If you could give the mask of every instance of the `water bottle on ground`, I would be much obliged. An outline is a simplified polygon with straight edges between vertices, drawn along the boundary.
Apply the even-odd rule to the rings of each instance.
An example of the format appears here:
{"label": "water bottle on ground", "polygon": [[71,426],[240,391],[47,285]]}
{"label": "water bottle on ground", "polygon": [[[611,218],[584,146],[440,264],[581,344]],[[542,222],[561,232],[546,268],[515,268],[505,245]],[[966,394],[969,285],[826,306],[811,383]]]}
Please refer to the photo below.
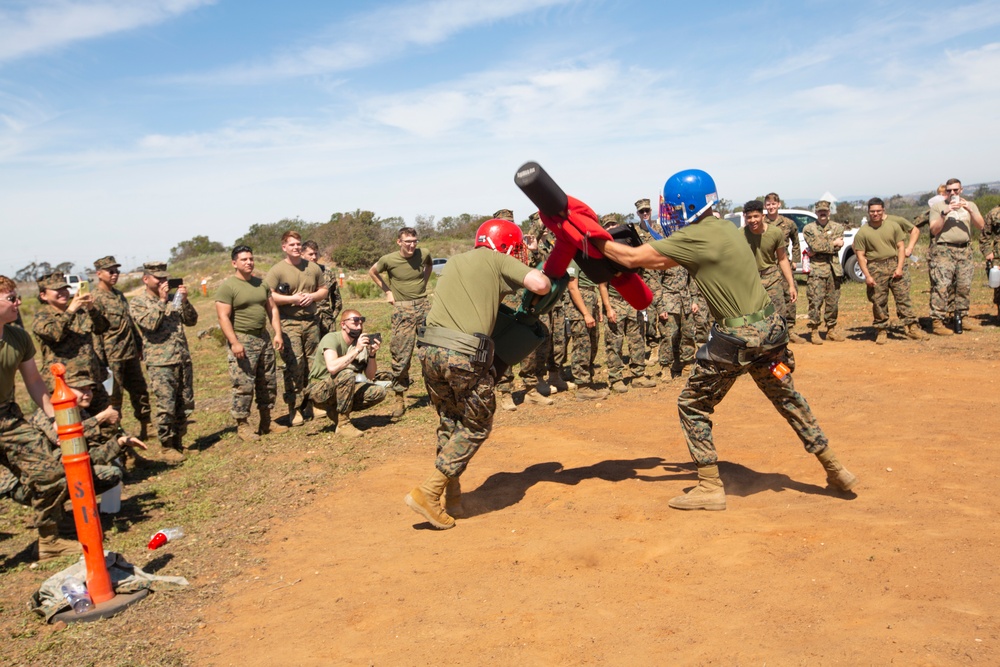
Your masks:
{"label": "water bottle on ground", "polygon": [[61,584],[61,591],[64,596],[73,609],[75,613],[79,614],[87,611],[93,608],[93,603],[84,583],[76,577],[69,577]]}
{"label": "water bottle on ground", "polygon": [[148,549],[153,550],[157,549],[170,541],[178,539],[184,536],[183,528],[176,527],[174,528],[165,528],[158,531],[152,536],[150,541],[148,544]]}

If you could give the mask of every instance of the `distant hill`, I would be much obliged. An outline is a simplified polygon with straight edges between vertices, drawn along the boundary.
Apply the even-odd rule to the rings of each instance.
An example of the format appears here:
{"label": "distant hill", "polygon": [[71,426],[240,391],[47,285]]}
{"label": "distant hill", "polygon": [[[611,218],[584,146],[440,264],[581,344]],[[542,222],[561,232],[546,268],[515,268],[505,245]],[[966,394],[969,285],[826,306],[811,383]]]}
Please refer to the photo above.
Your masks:
{"label": "distant hill", "polygon": [[[887,199],[898,193],[872,193],[860,195],[853,194],[841,195],[835,193],[841,201],[853,202],[858,201],[866,201],[875,196]],[[963,184],[963,190],[966,195],[971,195],[984,185],[994,193],[1000,192],[1000,181],[983,183]],[[811,207],[818,199],[800,198],[790,198],[785,200],[786,205],[793,207]],[[921,197],[931,190],[927,189],[922,191],[900,194],[902,198],[916,205]]]}

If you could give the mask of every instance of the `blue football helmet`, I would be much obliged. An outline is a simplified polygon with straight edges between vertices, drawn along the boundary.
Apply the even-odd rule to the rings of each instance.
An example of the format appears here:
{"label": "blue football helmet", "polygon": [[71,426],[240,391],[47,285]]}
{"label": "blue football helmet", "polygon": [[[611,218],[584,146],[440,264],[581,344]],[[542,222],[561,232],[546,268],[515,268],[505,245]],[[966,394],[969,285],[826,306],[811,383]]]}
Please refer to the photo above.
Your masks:
{"label": "blue football helmet", "polygon": [[[716,186],[713,178],[704,171],[696,169],[687,169],[679,172],[670,177],[664,184],[660,208],[659,224],[663,232],[663,238],[699,219],[707,211],[719,202]],[[654,236],[660,236],[653,231]]]}

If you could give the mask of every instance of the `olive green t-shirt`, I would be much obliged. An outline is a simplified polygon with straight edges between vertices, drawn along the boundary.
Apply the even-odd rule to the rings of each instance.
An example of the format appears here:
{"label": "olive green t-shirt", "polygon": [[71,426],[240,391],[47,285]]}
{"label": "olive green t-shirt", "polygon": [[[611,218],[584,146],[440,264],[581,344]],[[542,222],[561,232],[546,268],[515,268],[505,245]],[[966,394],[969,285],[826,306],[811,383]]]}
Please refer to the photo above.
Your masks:
{"label": "olive green t-shirt", "polygon": [[408,301],[425,297],[427,284],[424,278],[425,267],[431,265],[432,259],[431,254],[418,247],[410,258],[404,258],[399,251],[384,255],[376,262],[375,267],[377,272],[384,275],[384,279],[388,284],[396,301]]}
{"label": "olive green t-shirt", "polygon": [[753,233],[748,226],[743,228],[744,236],[754,255],[758,272],[777,265],[777,253],[779,248],[783,248],[786,243],[786,236],[783,230],[776,225],[768,224],[764,232],[759,235]]}
{"label": "olive green t-shirt", "polygon": [[[338,330],[327,333],[321,340],[314,356],[310,369],[310,380],[323,380],[330,376],[323,353],[329,349],[334,349],[338,357],[342,357],[355,347],[354,343],[349,344],[345,341],[342,332]],[[351,364],[351,368],[357,373],[363,373],[367,365],[367,354],[360,354]]]}
{"label": "olive green t-shirt", "polygon": [[906,241],[906,236],[903,231],[894,221],[884,220],[878,229],[866,223],[859,230],[854,239],[853,247],[864,252],[867,261],[881,260],[891,258],[895,260],[898,256],[897,243]]}
{"label": "olive green t-shirt", "polygon": [[489,335],[493,332],[502,296],[523,287],[524,280],[531,269],[521,261],[488,248],[478,248],[450,258],[438,281],[432,304],[426,319],[427,325],[447,328],[472,335],[479,334]]}
{"label": "olive green t-shirt", "polygon": [[15,378],[21,364],[33,358],[35,354],[35,347],[30,335],[23,329],[13,324],[6,324],[3,328],[3,336],[0,340],[0,403],[6,403],[12,401],[15,396]]}
{"label": "olive green t-shirt", "polygon": [[574,259],[568,267],[567,272],[571,278],[576,278],[578,281],[578,287],[585,288],[593,288],[597,286],[582,270]]}
{"label": "olive green t-shirt", "polygon": [[224,281],[216,291],[215,301],[229,305],[232,309],[231,318],[234,330],[239,333],[259,335],[267,325],[267,316],[266,305],[270,290],[260,277],[253,276],[247,281],[233,275]]}
{"label": "olive green t-shirt", "polygon": [[[951,211],[947,200],[936,204],[930,210],[930,223],[944,217],[944,224],[941,231],[935,238],[936,242],[957,243],[968,243],[971,239],[971,216],[968,210],[962,209]],[[970,200],[967,205],[978,213],[978,206]]]}
{"label": "olive green t-shirt", "polygon": [[[755,259],[741,231],[727,220],[709,216],[702,220],[679,230],[668,237],[650,244],[659,253],[672,259],[685,268],[698,285],[714,318],[720,320],[752,314],[772,303],[761,283]],[[782,239],[784,235],[777,229]]]}
{"label": "olive green t-shirt", "polygon": [[[323,283],[323,271],[318,264],[302,259],[296,267],[284,260],[277,262],[266,274],[264,281],[272,292],[281,293],[277,288],[280,283],[285,283],[289,285],[291,294],[302,292],[311,293],[316,291]],[[316,305],[314,301],[308,306],[287,305],[279,306],[279,314],[281,318],[305,319],[315,314]]]}
{"label": "olive green t-shirt", "polygon": [[915,226],[914,223],[901,216],[893,215],[886,215],[884,219],[887,221],[891,221],[896,223],[907,236],[908,236]]}

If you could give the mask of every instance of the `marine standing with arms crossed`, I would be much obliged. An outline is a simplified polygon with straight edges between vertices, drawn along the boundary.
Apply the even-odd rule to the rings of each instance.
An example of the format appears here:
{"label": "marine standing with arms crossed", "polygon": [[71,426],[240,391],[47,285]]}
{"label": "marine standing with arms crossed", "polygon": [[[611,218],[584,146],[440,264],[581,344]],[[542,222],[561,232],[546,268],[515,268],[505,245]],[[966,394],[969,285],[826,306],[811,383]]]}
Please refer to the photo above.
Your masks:
{"label": "marine standing with arms crossed", "polygon": [[[675,509],[725,510],[726,499],[713,438],[711,415],[740,375],[748,374],[798,435],[808,452],[815,454],[826,470],[828,484],[842,491],[850,490],[858,480],[837,461],[806,400],[795,390],[791,372],[794,368],[794,358],[787,346],[788,336],[784,318],[778,313],[758,279],[756,263],[741,232],[728,221],[713,216],[713,206],[720,201],[712,177],[699,169],[679,172],[666,181],[663,194],[672,220],[660,222],[669,237],[635,248],[602,239],[592,241],[606,257],[628,268],[642,267],[660,270],[679,264],[685,267],[700,287],[715,320],[710,341],[698,351],[695,366],[677,400],[681,424],[692,457],[698,468],[699,484],[684,495],[673,498],[668,504]],[[780,379],[770,368],[778,361],[790,369]]]}
{"label": "marine standing with arms crossed", "polygon": [[[452,515],[460,511],[461,488],[459,478],[490,432],[496,405],[491,369],[494,345],[491,338],[503,294],[523,288],[542,296],[551,290],[551,282],[542,272],[527,265],[521,230],[511,221],[492,219],[482,224],[476,234],[475,249],[450,258],[438,283],[434,303],[427,316],[427,326],[417,339],[426,388],[439,417],[437,432],[437,456],[432,474],[406,496],[405,503],[437,529],[448,529],[455,525]],[[441,506],[441,495],[445,495],[445,507]]]}
{"label": "marine standing with arms crossed", "polygon": [[[394,419],[400,419],[405,412],[405,393],[410,384],[409,372],[418,327],[423,326],[429,307],[427,296],[427,285],[432,269],[432,256],[418,247],[417,230],[405,226],[398,232],[397,243],[399,250],[382,256],[369,270],[369,276],[385,294],[387,302],[394,306],[391,322],[390,352],[392,360],[392,388],[396,396],[395,406],[390,416]],[[384,271],[385,279],[381,275]]]}

